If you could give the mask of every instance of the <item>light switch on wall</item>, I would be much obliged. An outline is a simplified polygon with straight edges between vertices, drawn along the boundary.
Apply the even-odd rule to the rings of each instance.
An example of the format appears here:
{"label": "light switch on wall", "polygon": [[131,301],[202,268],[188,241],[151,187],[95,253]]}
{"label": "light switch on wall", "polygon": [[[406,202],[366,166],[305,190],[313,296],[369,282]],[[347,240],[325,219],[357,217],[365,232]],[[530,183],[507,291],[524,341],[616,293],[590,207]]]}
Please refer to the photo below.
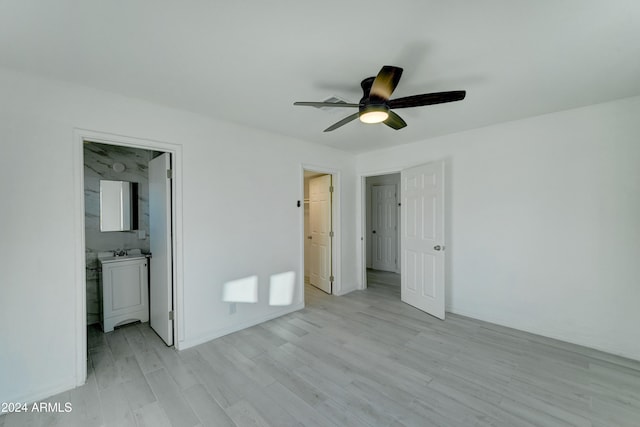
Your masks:
{"label": "light switch on wall", "polygon": [[141,240],[146,238],[146,231],[144,230],[138,230],[138,238]]}

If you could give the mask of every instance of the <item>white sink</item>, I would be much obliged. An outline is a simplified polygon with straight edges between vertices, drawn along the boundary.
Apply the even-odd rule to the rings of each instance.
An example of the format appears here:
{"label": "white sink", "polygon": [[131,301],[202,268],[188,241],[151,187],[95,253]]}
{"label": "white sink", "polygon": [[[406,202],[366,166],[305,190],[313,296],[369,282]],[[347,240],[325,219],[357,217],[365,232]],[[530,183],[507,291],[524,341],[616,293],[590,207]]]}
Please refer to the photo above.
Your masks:
{"label": "white sink", "polygon": [[137,259],[145,258],[151,255],[140,254],[136,254],[134,255],[115,256],[105,257],[101,257],[99,258],[100,262],[104,263],[111,262],[121,261]]}
{"label": "white sink", "polygon": [[98,252],[98,258],[101,263],[131,260],[149,257],[152,255],[148,254],[142,254],[140,249],[130,249],[127,255],[115,256],[113,251],[105,252]]}

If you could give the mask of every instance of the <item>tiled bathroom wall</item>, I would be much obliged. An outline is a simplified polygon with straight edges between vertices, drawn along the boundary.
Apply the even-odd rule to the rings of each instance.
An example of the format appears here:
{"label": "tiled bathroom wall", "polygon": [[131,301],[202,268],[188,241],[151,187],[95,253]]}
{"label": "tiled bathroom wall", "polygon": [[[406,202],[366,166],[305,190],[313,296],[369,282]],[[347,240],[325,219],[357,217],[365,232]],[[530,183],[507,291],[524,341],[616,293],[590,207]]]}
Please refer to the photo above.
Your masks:
{"label": "tiled bathroom wall", "polygon": [[[147,150],[88,142],[84,146],[84,171],[86,270],[87,324],[99,322],[99,306],[98,289],[99,277],[97,256],[98,252],[109,251],[117,249],[131,249],[140,248],[144,252],[149,252],[149,214],[148,191],[148,163],[154,156],[154,152]],[[134,182],[138,183],[138,230],[144,230],[145,237],[140,240],[138,231],[106,232],[100,232],[100,179]],[[120,164],[124,166],[124,170],[117,172],[121,167],[113,168],[114,164]]]}

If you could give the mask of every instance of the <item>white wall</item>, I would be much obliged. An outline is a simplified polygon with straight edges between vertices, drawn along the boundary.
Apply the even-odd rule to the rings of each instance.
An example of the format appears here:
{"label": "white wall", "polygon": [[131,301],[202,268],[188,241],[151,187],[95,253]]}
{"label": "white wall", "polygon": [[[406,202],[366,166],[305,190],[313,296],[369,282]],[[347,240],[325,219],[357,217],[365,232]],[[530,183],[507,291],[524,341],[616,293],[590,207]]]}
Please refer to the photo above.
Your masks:
{"label": "white wall", "polygon": [[[77,149],[74,127],[182,145],[183,235],[183,270],[185,319],[183,348],[281,313],[285,309],[269,307],[266,302],[269,275],[294,270],[298,280],[296,303],[302,303],[302,210],[295,205],[302,197],[302,163],[340,171],[342,232],[341,241],[342,267],[339,282],[343,293],[355,288],[356,267],[353,223],[355,204],[354,156],[343,152],[230,124],[101,91],[31,77],[0,68],[0,243],[0,402],[35,400],[76,385],[76,327],[86,319],[76,317],[76,290],[83,285],[81,274],[85,261],[77,254],[77,236],[82,226],[82,212],[76,212],[77,183],[74,178]],[[260,303],[253,305],[238,304],[237,312],[230,316],[228,304],[220,302],[223,283],[254,274],[259,275]]]}
{"label": "white wall", "polygon": [[357,170],[364,175],[381,170],[392,170],[440,159],[447,159],[447,307],[453,312],[603,350],[640,360],[640,165],[640,96],[608,103],[512,122],[357,156]]}

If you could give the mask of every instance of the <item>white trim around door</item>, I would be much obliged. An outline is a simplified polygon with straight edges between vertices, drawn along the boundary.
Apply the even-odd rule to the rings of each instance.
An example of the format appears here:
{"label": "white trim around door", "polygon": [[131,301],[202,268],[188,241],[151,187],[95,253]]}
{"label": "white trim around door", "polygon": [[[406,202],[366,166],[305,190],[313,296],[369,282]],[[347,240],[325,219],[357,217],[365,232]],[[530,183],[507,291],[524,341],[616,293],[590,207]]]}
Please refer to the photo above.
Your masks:
{"label": "white trim around door", "polygon": [[179,351],[184,340],[184,321],[183,298],[184,289],[183,278],[183,263],[182,200],[183,196],[182,187],[182,146],[175,144],[75,128],[73,138],[74,167],[73,169],[75,189],[74,205],[75,241],[74,267],[76,272],[75,279],[75,323],[76,385],[81,387],[86,381],[87,372],[86,299],[85,239],[84,163],[83,146],[84,141],[89,141],[106,144],[166,152],[171,154],[173,164],[172,201],[173,257],[173,282],[175,346]]}

